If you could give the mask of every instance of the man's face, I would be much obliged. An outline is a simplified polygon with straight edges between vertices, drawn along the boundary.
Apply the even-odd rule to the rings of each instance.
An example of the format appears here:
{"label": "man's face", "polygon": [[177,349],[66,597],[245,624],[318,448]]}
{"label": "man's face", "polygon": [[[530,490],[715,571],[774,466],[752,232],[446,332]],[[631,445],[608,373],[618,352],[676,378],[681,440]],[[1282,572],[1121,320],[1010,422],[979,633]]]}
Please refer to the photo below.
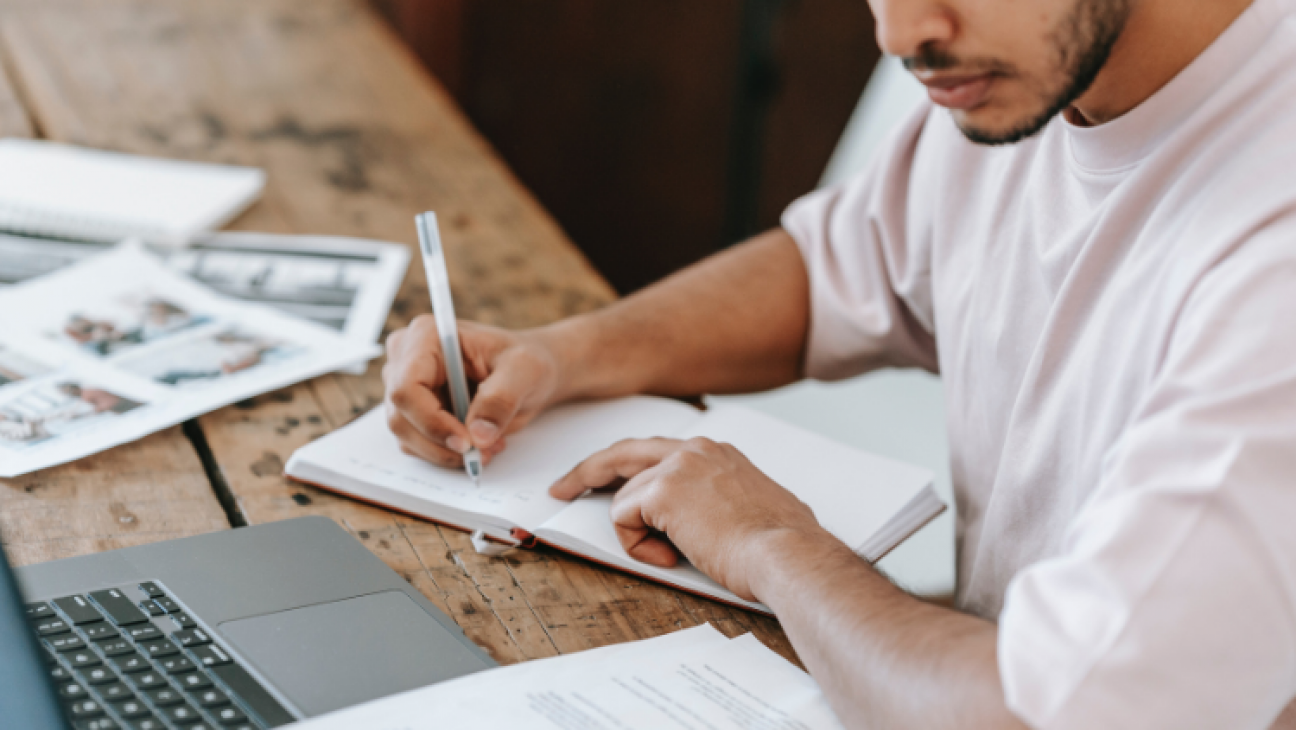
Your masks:
{"label": "man's face", "polygon": [[971,141],[983,144],[1011,144],[1034,134],[1087,90],[1107,59],[1128,18],[1132,0],[870,0],[878,23],[878,37],[884,51],[902,57],[906,66],[927,87],[933,103],[949,108],[957,125]]}

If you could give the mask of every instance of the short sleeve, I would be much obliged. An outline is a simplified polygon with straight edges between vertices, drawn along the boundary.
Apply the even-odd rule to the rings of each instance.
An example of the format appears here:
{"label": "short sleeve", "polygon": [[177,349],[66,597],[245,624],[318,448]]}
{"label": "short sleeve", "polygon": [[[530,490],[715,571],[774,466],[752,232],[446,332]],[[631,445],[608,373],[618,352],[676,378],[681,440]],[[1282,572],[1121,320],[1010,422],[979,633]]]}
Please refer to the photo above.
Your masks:
{"label": "short sleeve", "polygon": [[1264,229],[1200,280],[1183,306],[1160,369],[1132,423],[1107,458],[1100,483],[1066,533],[1062,554],[1023,570],[1009,585],[1000,623],[998,658],[1009,708],[1034,728],[1268,728],[1296,691],[1296,316],[1296,220]]}
{"label": "short sleeve", "polygon": [[922,104],[883,146],[883,151],[863,173],[845,183],[807,195],[792,204],[782,216],[782,225],[798,244],[810,278],[811,320],[804,365],[806,376],[822,379],[841,379],[886,366],[921,367],[934,372],[937,368],[932,312],[930,247],[926,236],[911,223],[909,193],[916,151],[931,112],[930,105]]}

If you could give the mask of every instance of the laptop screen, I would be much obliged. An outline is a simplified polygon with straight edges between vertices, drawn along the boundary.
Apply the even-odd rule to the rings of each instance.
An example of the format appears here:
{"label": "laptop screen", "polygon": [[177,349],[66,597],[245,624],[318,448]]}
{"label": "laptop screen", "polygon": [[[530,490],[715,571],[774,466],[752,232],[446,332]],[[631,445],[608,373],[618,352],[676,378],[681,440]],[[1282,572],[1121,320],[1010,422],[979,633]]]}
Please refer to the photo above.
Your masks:
{"label": "laptop screen", "polygon": [[1,549],[0,552],[0,717],[5,727],[21,728],[33,730],[66,730],[68,726],[53,688],[53,682],[45,665],[31,627],[27,620],[23,601],[15,578]]}

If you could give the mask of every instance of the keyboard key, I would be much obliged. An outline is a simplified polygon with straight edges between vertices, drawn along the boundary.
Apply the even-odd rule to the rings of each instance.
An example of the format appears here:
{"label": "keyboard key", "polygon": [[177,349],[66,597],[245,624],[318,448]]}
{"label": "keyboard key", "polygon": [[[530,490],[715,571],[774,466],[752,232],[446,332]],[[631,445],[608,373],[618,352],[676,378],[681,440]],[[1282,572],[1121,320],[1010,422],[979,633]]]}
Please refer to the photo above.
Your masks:
{"label": "keyboard key", "polygon": [[150,713],[146,716],[139,718],[129,720],[127,726],[133,730],[168,730],[167,726],[159,719]]}
{"label": "keyboard key", "polygon": [[62,618],[45,618],[34,623],[34,630],[41,636],[50,636],[68,632],[70,628],[69,624]]}
{"label": "keyboard key", "polygon": [[49,604],[44,602],[26,604],[25,611],[28,620],[37,621],[56,617],[55,613]]}
{"label": "keyboard key", "polygon": [[111,657],[111,660],[118,670],[124,673],[134,673],[144,671],[151,668],[151,664],[142,656],[132,650],[131,654]]}
{"label": "keyboard key", "polygon": [[110,657],[132,653],[134,652],[133,645],[128,641],[121,638],[116,638],[109,640],[103,641],[98,644],[99,648],[105,655]]}
{"label": "keyboard key", "polygon": [[84,681],[92,685],[104,685],[117,682],[117,676],[110,669],[100,666],[95,666],[80,672],[80,678]]}
{"label": "keyboard key", "polygon": [[107,623],[100,622],[83,628],[84,636],[92,641],[104,641],[110,639],[118,638],[120,634],[114,627]]}
{"label": "keyboard key", "polygon": [[231,706],[212,711],[219,722],[223,725],[229,725],[247,722],[247,715],[235,707]]}
{"label": "keyboard key", "polygon": [[163,636],[162,632],[150,623],[142,626],[130,626],[125,629],[126,634],[138,642],[149,641]]}
{"label": "keyboard key", "polygon": [[151,600],[146,600],[139,603],[140,609],[152,616],[161,616],[166,614],[165,610],[155,602]]}
{"label": "keyboard key", "polygon": [[139,588],[151,598],[158,598],[163,597],[166,595],[162,589],[153,582],[152,581],[139,584]]}
{"label": "keyboard key", "polygon": [[183,674],[195,670],[196,666],[193,662],[183,655],[168,656],[158,662],[164,670],[171,675]]}
{"label": "keyboard key", "polygon": [[168,685],[163,676],[155,671],[142,672],[137,674],[127,675],[127,679],[138,689],[143,690],[149,690]]}
{"label": "keyboard key", "polygon": [[73,727],[77,730],[120,730],[121,726],[114,720],[108,717],[97,717],[99,718],[76,720]]}
{"label": "keyboard key", "polygon": [[150,714],[150,710],[146,704],[136,698],[132,698],[116,704],[114,706],[117,711],[123,718],[130,719],[140,718]]}
{"label": "keyboard key", "polygon": [[271,727],[275,727],[295,722],[295,718],[282,707],[256,680],[241,667],[235,664],[223,664],[211,667],[211,673],[223,682],[232,693],[232,698],[241,700],[243,705],[254,712],[263,721]]}
{"label": "keyboard key", "polygon": [[172,613],[169,617],[184,629],[193,629],[197,627],[196,621],[185,612]]}
{"label": "keyboard key", "polygon": [[58,652],[63,653],[76,650],[81,650],[86,648],[85,642],[80,636],[74,635],[58,635],[48,639],[50,646]]}
{"label": "keyboard key", "polygon": [[127,626],[146,622],[149,618],[134,603],[117,589],[108,589],[108,590],[93,592],[88,595],[108,613],[110,619],[119,626]]}
{"label": "keyboard key", "polygon": [[166,639],[160,639],[158,640],[145,642],[140,645],[150,657],[156,659],[177,654],[180,650],[175,644]]}
{"label": "keyboard key", "polygon": [[84,596],[75,595],[56,599],[52,603],[70,619],[75,626],[103,621],[103,616]]}
{"label": "keyboard key", "polygon": [[72,676],[69,670],[61,666],[56,666],[50,669],[50,677],[57,682],[59,682],[70,679]]}
{"label": "keyboard key", "polygon": [[155,603],[165,611],[170,614],[180,612],[181,610],[180,606],[170,597],[156,598]]}
{"label": "keyboard key", "polygon": [[203,665],[211,667],[230,663],[232,660],[227,653],[218,646],[211,645],[193,647],[192,653]]}
{"label": "keyboard key", "polygon": [[57,684],[57,692],[60,698],[70,701],[74,701],[79,700],[88,696],[88,694],[84,687],[75,681],[68,681]]}
{"label": "keyboard key", "polygon": [[168,686],[149,691],[144,694],[156,705],[160,707],[165,707],[181,703],[184,699],[183,695],[178,691]]}
{"label": "keyboard key", "polygon": [[104,714],[103,707],[96,701],[88,699],[71,703],[68,708],[69,714],[75,719],[96,717]]}
{"label": "keyboard key", "polygon": [[178,678],[179,683],[188,691],[196,691],[206,689],[212,686],[212,681],[204,674],[196,672],[184,675]]}
{"label": "keyboard key", "polygon": [[203,708],[209,708],[218,707],[229,703],[229,699],[227,695],[219,689],[209,688],[193,694],[193,699]]}
{"label": "keyboard key", "polygon": [[212,639],[201,629],[175,631],[171,636],[171,640],[184,647],[192,647],[210,644]]}
{"label": "keyboard key", "polygon": [[115,683],[97,687],[97,690],[103,700],[112,703],[122,702],[136,699],[134,693],[121,682],[115,682]]}
{"label": "keyboard key", "polygon": [[202,717],[196,709],[186,703],[166,708],[162,711],[162,715],[169,721],[182,726],[187,726],[201,721]]}
{"label": "keyboard key", "polygon": [[83,669],[89,667],[97,666],[102,663],[99,657],[94,652],[87,650],[82,650],[69,653],[66,657],[71,665],[75,669]]}

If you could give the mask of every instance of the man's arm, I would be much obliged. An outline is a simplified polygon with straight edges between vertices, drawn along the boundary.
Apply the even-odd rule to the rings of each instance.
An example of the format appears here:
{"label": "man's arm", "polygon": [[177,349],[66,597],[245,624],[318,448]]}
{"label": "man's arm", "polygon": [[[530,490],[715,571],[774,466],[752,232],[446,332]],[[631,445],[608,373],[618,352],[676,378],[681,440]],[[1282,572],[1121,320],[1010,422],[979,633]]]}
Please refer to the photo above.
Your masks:
{"label": "man's arm", "polygon": [[574,499],[589,489],[628,479],[615,498],[609,513],[621,543],[631,557],[655,565],[672,566],[680,551],[698,568],[747,600],[760,600],[774,610],[803,661],[820,684],[836,712],[848,727],[889,728],[1025,728],[1007,709],[996,657],[996,627],[984,620],[925,603],[906,595],[820,526],[808,507],[757,469],[737,448],[700,438],[682,442],[669,439],[627,440],[589,458],[551,488],[550,493],[560,499]]}
{"label": "man's arm", "polygon": [[809,323],[809,282],[796,242],[780,228],[712,257],[603,310],[528,331],[514,332],[463,322],[460,332],[468,377],[478,385],[465,427],[450,414],[444,389],[445,373],[434,318],[425,315],[390,337],[384,375],[389,426],[406,452],[445,466],[455,466],[471,444],[481,449],[487,461],[505,447],[505,437],[551,405],[579,398],[601,398],[643,393],[681,395],[761,390],[798,380]]}

